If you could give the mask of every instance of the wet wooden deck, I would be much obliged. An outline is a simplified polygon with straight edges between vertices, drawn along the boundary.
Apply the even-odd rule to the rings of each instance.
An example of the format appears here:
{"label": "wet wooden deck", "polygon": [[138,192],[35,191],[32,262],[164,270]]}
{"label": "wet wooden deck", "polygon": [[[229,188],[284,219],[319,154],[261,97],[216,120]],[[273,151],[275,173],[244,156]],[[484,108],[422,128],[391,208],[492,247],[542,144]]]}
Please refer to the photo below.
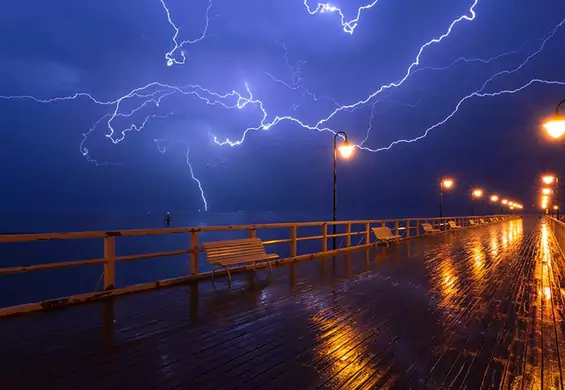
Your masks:
{"label": "wet wooden deck", "polygon": [[206,389],[407,388],[563,388],[562,366],[565,362],[565,332],[564,311],[565,265],[547,227],[534,218],[471,229],[439,237],[419,239],[374,251],[363,251],[334,259],[307,262],[274,270],[270,280],[267,271],[237,276],[230,290],[225,279],[217,279],[214,288],[210,281],[121,297],[113,300],[0,320],[0,389]]}

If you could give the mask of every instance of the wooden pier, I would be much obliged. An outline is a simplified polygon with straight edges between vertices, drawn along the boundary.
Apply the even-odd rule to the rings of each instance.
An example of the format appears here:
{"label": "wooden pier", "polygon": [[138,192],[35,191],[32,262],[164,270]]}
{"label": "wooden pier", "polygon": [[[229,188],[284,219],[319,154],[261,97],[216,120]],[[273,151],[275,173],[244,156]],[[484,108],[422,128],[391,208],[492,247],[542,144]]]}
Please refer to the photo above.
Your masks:
{"label": "wooden pier", "polygon": [[113,297],[54,310],[47,310],[0,319],[0,389],[277,389],[473,388],[563,388],[562,365],[565,361],[564,291],[565,265],[558,243],[565,235],[565,224],[551,219],[526,218],[509,220],[379,247],[363,247],[343,253],[302,262],[290,261],[273,269],[272,277],[266,269],[235,274],[231,287],[225,277],[196,281],[178,286]]}
{"label": "wooden pier", "polygon": [[[0,235],[0,256],[4,259],[0,265],[0,276],[22,276],[31,274],[38,275],[33,281],[46,281],[40,274],[47,271],[78,270],[60,283],[47,283],[49,300],[39,293],[40,299],[33,297],[22,303],[17,294],[28,295],[25,286],[31,280],[23,278],[18,284],[18,290],[10,291],[16,298],[16,304],[0,305],[0,317],[53,308],[157,288],[170,286],[227,274],[225,269],[215,272],[203,257],[203,242],[259,237],[270,251],[278,256],[278,260],[257,265],[256,267],[277,266],[344,253],[354,250],[374,247],[377,241],[372,236],[372,227],[387,227],[403,240],[416,238],[426,234],[422,226],[431,226],[433,230],[443,233],[451,233],[450,223],[463,227],[475,227],[482,224],[490,224],[519,217],[508,215],[481,217],[458,217],[381,220],[363,220],[328,222],[312,222],[177,228],[35,234]],[[185,273],[164,279],[156,279],[143,283],[128,283],[128,272],[123,270],[122,283],[117,282],[117,267],[123,264],[174,258],[187,266]],[[100,254],[97,258],[61,261],[52,257],[36,263],[22,265],[21,257],[39,253],[56,253],[60,255],[78,251],[83,257],[94,244]],[[69,288],[75,280],[78,272],[99,267],[100,280],[95,289]],[[12,245],[25,245],[24,254],[2,251],[3,247]],[[147,275],[159,270],[160,266],[143,271]],[[163,250],[164,242],[172,243],[174,250],[169,246]],[[329,243],[338,240],[336,248],[329,247]],[[234,271],[246,271],[251,267],[240,267]],[[63,244],[54,250],[53,243]],[[86,280],[86,274],[82,273],[79,277]],[[125,254],[119,254],[119,249],[125,249]],[[62,290],[66,293],[61,296],[57,291]],[[335,227],[336,234],[328,232]]]}

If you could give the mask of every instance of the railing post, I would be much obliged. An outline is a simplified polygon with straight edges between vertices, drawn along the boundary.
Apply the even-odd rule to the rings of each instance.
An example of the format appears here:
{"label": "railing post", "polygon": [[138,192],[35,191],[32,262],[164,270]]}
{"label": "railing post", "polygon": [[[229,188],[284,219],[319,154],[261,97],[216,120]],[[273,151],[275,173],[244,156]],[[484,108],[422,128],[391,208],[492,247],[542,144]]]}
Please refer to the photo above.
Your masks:
{"label": "railing post", "polygon": [[323,252],[327,252],[327,247],[328,241],[327,243],[328,238],[327,229],[327,223],[323,223],[322,226],[322,250]]}
{"label": "railing post", "polygon": [[191,254],[190,259],[191,257],[190,269],[191,275],[195,275],[198,274],[199,246],[199,232],[197,231],[192,231],[191,233],[190,246]]}
{"label": "railing post", "polygon": [[366,244],[370,244],[371,240],[370,231],[370,222],[367,222],[365,225],[366,243]]}
{"label": "railing post", "polygon": [[297,256],[297,226],[295,225],[291,227],[291,257],[293,257]]}
{"label": "railing post", "polygon": [[406,238],[409,238],[410,236],[410,220],[406,220],[405,222],[406,230]]}
{"label": "railing post", "polygon": [[346,234],[347,232],[346,241],[346,247],[350,247],[351,245],[351,224],[349,221],[346,226]]}
{"label": "railing post", "polygon": [[395,235],[399,235],[399,220],[395,220]]}
{"label": "railing post", "polygon": [[420,236],[420,221],[418,218],[416,225],[416,236]]}
{"label": "railing post", "polygon": [[249,229],[249,238],[256,238],[256,229],[252,228],[253,229]]}
{"label": "railing post", "polygon": [[115,236],[104,236],[104,257],[105,261],[104,266],[104,290],[110,290],[115,288]]}

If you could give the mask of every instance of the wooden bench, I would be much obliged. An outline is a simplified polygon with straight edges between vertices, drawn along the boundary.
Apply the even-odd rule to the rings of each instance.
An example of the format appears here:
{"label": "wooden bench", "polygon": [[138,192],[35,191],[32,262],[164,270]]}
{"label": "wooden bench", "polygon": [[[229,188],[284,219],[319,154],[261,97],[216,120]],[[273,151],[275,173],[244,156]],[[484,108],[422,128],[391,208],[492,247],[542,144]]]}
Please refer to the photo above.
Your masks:
{"label": "wooden bench", "polygon": [[463,227],[458,225],[454,222],[456,221],[450,221],[448,222],[450,229],[459,229]]}
{"label": "wooden bench", "polygon": [[476,226],[476,222],[475,221],[471,219],[470,221],[469,219],[469,225],[472,226]]}
{"label": "wooden bench", "polygon": [[402,237],[399,235],[393,235],[393,234],[390,228],[386,227],[373,227],[372,230],[377,240],[379,240],[383,242],[387,245],[388,248],[389,244],[389,241],[393,240],[397,240]]}
{"label": "wooden bench", "polygon": [[485,224],[486,223],[484,219],[482,218],[481,217],[479,221],[481,225],[482,224]]}
{"label": "wooden bench", "polygon": [[[250,238],[246,239],[241,239],[225,241],[216,241],[203,243],[204,248],[208,262],[212,265],[221,267],[227,270],[230,285],[231,279],[230,267],[245,264],[252,264],[254,268],[258,262],[267,261],[271,272],[271,265],[269,260],[273,260],[279,257],[277,254],[270,254],[266,253],[262,240],[258,238]],[[214,278],[215,267],[212,274]]]}
{"label": "wooden bench", "polygon": [[434,229],[430,223],[422,223],[421,225],[424,231],[424,234],[429,234],[438,233],[441,231],[438,229]]}

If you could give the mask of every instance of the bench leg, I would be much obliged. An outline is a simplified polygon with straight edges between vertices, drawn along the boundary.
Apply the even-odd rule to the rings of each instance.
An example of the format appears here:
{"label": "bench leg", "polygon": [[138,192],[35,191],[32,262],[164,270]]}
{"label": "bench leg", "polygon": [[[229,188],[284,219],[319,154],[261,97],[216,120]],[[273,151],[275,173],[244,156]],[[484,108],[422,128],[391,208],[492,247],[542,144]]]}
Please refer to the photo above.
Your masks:
{"label": "bench leg", "polygon": [[229,268],[230,267],[224,267],[226,269],[228,276],[229,284],[231,287],[231,274]]}
{"label": "bench leg", "polygon": [[256,266],[257,262],[256,261],[252,263],[252,268],[254,275],[256,281],[259,282],[259,280],[256,270]]}

